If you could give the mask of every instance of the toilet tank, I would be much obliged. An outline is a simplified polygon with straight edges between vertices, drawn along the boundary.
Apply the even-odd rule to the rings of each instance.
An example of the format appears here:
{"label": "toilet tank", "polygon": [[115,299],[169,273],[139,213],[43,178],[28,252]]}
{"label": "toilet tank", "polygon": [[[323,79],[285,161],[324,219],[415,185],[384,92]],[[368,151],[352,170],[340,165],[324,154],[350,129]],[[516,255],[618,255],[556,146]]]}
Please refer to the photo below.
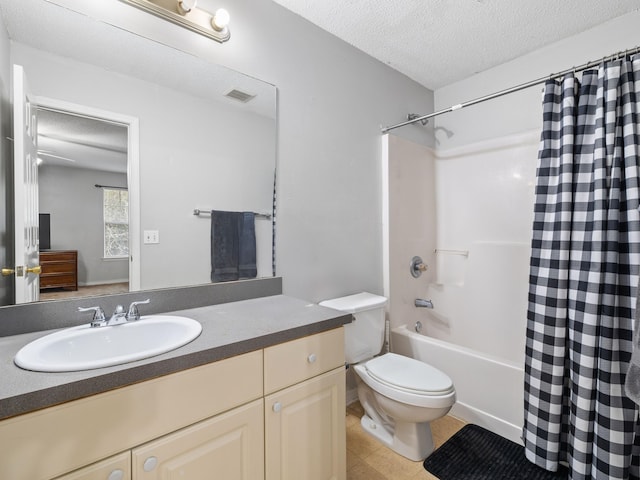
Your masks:
{"label": "toilet tank", "polygon": [[318,305],[353,314],[354,318],[353,323],[345,325],[345,354],[347,363],[351,364],[360,362],[371,358],[380,353],[384,342],[385,332],[385,306],[388,300],[384,297],[365,292],[323,301]]}

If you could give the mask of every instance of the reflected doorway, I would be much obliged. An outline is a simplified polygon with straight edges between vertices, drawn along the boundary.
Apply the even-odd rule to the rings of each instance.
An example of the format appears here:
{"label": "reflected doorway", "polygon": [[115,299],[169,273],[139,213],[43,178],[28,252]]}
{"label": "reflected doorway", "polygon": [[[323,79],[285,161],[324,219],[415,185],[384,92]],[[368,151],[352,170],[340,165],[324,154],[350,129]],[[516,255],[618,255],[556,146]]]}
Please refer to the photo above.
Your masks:
{"label": "reflected doorway", "polygon": [[130,291],[131,242],[129,189],[131,182],[129,176],[129,125],[67,109],[63,110],[38,103],[37,114],[39,211],[41,224],[40,233],[40,262],[42,269],[40,280],[40,300],[83,297],[126,292]]}

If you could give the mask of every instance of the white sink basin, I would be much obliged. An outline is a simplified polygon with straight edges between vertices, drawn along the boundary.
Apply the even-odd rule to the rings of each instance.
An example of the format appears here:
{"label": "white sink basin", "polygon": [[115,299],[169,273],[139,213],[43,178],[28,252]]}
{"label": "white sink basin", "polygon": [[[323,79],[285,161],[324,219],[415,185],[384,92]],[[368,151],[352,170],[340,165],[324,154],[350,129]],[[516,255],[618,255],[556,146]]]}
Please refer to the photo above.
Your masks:
{"label": "white sink basin", "polygon": [[117,365],[158,355],[175,349],[188,343],[198,337],[202,329],[201,323],[189,318],[176,316],[151,315],[142,317],[138,320],[115,326],[93,327],[88,324],[59,331],[33,341],[22,348],[17,354],[14,360],[17,366],[25,369],[44,372],[62,372],[77,371]]}

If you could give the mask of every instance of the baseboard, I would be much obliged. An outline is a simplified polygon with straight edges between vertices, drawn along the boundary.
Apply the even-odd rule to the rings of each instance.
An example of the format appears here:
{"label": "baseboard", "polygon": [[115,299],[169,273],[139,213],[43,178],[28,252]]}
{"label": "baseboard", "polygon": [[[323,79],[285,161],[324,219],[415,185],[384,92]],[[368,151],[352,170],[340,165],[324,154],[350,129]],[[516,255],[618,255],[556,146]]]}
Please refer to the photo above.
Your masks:
{"label": "baseboard", "polygon": [[80,287],[88,287],[100,285],[109,285],[113,284],[126,283],[128,282],[128,278],[123,278],[125,279],[111,280],[97,281],[78,283],[79,288]]}
{"label": "baseboard", "polygon": [[522,427],[512,424],[494,416],[465,404],[456,402],[449,413],[449,414],[462,420],[468,423],[472,423],[483,427],[522,446]]}

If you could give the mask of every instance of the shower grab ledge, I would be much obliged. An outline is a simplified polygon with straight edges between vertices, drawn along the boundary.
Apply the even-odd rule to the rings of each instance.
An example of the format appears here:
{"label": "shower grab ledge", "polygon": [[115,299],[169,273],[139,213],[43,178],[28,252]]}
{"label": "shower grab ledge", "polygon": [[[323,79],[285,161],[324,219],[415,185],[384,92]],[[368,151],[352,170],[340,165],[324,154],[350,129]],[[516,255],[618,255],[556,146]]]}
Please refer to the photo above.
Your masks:
{"label": "shower grab ledge", "polygon": [[438,254],[453,255],[457,255],[467,257],[469,256],[469,252],[468,250],[464,250],[442,249],[436,249],[435,248],[434,253]]}

